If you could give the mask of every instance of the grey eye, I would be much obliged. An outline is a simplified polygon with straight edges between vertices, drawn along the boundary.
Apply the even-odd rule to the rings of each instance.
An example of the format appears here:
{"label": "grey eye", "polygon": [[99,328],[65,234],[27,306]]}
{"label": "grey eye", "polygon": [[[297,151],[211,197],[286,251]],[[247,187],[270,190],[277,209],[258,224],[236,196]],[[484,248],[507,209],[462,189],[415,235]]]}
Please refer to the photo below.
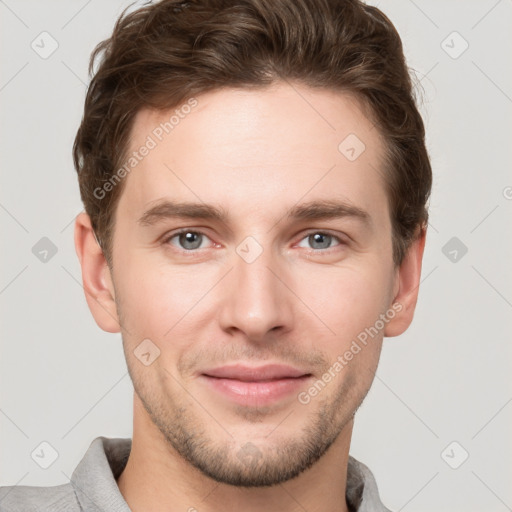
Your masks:
{"label": "grey eye", "polygon": [[[304,237],[301,243],[301,245],[305,239],[306,240],[309,248],[316,250],[328,249],[337,245],[341,245],[341,240],[336,236],[327,233],[321,232],[314,232]],[[337,244],[333,245],[332,244],[333,241],[337,242]],[[300,246],[304,248],[304,245]]]}
{"label": "grey eye", "polygon": [[178,235],[180,244],[184,249],[191,250],[199,248],[201,246],[202,238],[202,234],[198,233],[190,231],[191,232],[182,233]]}
{"label": "grey eye", "polygon": [[190,251],[200,248],[204,235],[201,233],[194,231],[182,231],[184,232],[177,233],[172,236],[168,238],[167,243],[171,243],[173,245],[177,245],[171,242],[171,241],[176,238],[178,239],[178,244],[180,248]]}
{"label": "grey eye", "polygon": [[[318,249],[324,249],[329,247],[333,237],[331,235],[320,233],[316,233],[308,236],[308,240],[311,244],[313,248]],[[315,244],[319,245],[315,247]]]}

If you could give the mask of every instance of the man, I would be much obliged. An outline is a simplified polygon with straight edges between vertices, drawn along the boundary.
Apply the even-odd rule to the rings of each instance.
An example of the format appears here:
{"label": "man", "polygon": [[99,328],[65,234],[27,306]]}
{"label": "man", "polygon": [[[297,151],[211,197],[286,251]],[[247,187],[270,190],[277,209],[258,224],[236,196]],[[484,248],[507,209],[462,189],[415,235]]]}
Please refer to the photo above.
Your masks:
{"label": "man", "polygon": [[186,3],[164,0],[119,18],[111,38],[98,45],[91,58],[91,66],[101,53],[104,57],[88,89],[83,118],[73,150],[85,212],[76,218],[75,243],[88,305],[99,327],[108,332],[120,332],[134,392],[133,439],[95,438],[69,483],[50,488],[6,487],[0,493],[1,510],[210,511],[385,511],[370,469],[349,455],[354,416],[370,388],[378,364],[383,338],[401,335],[412,321],[418,294],[432,176],[424,139],[424,125],[417,110],[399,36],[390,21],[377,9],[354,0],[202,0]]}

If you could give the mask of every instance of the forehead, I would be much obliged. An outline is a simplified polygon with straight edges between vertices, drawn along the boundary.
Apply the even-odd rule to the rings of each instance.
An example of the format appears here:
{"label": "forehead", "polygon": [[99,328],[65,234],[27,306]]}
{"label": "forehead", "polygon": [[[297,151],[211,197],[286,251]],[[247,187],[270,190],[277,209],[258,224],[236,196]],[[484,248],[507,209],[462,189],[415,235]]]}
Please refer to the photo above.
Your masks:
{"label": "forehead", "polygon": [[[280,206],[287,209],[301,199],[343,197],[377,213],[378,209],[386,208],[383,177],[383,161],[384,143],[377,129],[364,114],[357,99],[348,94],[327,90],[312,89],[299,85],[282,84],[259,90],[223,89],[200,95],[191,101],[166,112],[144,109],[137,113],[132,128],[128,156],[138,151],[139,159],[128,176],[119,206],[136,215],[152,203],[165,197],[229,205],[239,211],[268,212]],[[140,158],[143,146],[151,148]]]}

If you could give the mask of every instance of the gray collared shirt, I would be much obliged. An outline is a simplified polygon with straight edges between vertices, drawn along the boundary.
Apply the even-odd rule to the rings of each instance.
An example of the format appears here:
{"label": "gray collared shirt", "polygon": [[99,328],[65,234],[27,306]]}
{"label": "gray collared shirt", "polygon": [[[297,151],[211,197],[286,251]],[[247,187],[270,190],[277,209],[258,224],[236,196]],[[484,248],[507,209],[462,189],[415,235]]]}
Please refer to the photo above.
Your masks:
{"label": "gray collared shirt", "polygon": [[[62,485],[47,487],[25,486],[10,486],[0,487],[0,512],[131,512],[118,487],[116,480],[122,472],[127,462],[131,447],[131,438],[108,438],[101,436],[94,439],[81,461],[73,472],[70,482]],[[390,512],[381,502],[374,476],[367,466],[349,456],[347,476],[346,496],[351,512]]]}

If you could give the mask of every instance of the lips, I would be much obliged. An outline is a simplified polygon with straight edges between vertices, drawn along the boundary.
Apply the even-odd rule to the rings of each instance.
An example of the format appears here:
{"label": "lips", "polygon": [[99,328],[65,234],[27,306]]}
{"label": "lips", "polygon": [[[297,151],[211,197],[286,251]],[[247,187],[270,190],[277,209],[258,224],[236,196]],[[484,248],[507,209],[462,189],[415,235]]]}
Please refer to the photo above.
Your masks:
{"label": "lips", "polygon": [[256,367],[251,367],[244,365],[238,364],[219,367],[207,370],[199,375],[199,380],[206,385],[209,390],[233,403],[247,407],[260,407],[288,399],[296,395],[312,375],[302,370],[287,365],[277,364],[272,364]]}

